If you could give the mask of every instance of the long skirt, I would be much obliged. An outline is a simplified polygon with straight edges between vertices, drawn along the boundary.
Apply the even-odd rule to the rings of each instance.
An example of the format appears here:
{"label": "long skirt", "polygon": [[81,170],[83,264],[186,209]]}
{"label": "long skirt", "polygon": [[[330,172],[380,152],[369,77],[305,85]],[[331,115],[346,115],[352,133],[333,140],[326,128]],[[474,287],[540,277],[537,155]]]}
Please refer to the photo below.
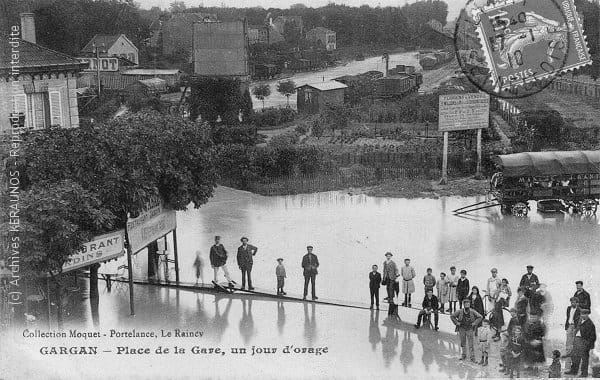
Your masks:
{"label": "long skirt", "polygon": [[412,279],[407,281],[403,279],[402,282],[402,293],[405,294],[410,294],[415,292],[415,287],[414,282]]}
{"label": "long skirt", "polygon": [[458,301],[457,295],[456,292],[456,287],[449,287],[449,292],[448,299],[450,302],[454,302]]}

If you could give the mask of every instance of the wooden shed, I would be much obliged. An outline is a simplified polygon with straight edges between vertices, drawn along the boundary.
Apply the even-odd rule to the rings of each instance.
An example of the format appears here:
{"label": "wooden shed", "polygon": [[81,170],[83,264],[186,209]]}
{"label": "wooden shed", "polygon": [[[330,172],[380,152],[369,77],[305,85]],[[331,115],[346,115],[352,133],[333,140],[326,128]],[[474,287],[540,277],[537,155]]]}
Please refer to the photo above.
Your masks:
{"label": "wooden shed", "polygon": [[336,81],[328,81],[311,84],[307,84],[297,87],[297,108],[299,113],[317,113],[321,111],[326,104],[343,104],[346,85]]}

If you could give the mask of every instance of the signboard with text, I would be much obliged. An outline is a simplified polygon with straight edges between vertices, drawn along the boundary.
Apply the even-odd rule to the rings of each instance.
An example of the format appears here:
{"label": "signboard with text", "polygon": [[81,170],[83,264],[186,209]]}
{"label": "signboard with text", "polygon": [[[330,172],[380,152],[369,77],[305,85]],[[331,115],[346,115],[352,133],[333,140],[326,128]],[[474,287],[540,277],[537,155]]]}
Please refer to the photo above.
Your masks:
{"label": "signboard with text", "polygon": [[466,93],[462,94],[439,95],[439,131],[445,132],[463,130],[488,128],[489,124],[489,115],[490,99],[488,94],[484,93]]}
{"label": "signboard with text", "polygon": [[[99,57],[100,63],[100,68],[99,66],[100,71],[118,71],[119,67],[119,59],[116,57]],[[79,61],[83,63],[88,63],[89,66],[83,71],[98,71],[98,58],[78,58]]]}
{"label": "signboard with text", "polygon": [[63,264],[63,273],[119,257],[124,254],[124,248],[125,230],[119,230],[96,237],[91,241],[82,245],[78,252],[70,257],[68,261]]}
{"label": "signboard with text", "polygon": [[129,218],[127,222],[127,231],[131,250],[134,254],[149,244],[165,235],[176,228],[176,211],[165,209],[161,200],[156,200],[149,202],[137,218]]}

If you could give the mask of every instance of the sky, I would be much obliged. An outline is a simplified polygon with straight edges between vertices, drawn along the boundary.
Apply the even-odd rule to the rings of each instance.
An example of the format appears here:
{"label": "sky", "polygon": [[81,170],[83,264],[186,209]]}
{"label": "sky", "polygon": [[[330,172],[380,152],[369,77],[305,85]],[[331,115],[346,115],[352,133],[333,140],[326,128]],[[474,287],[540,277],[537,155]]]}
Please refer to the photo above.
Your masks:
{"label": "sky", "polygon": [[[264,8],[288,8],[291,4],[302,3],[310,7],[320,7],[328,4],[331,0],[183,0],[188,7],[207,6],[220,6],[222,5],[232,7],[249,7],[260,6]],[[360,5],[381,6],[401,6],[408,2],[412,3],[416,0],[373,0],[369,1],[365,0],[334,0],[333,3],[359,7]],[[445,0],[449,7],[449,14],[448,21],[455,19],[468,0]],[[137,0],[143,9],[147,9],[156,6],[166,9],[173,0]]]}

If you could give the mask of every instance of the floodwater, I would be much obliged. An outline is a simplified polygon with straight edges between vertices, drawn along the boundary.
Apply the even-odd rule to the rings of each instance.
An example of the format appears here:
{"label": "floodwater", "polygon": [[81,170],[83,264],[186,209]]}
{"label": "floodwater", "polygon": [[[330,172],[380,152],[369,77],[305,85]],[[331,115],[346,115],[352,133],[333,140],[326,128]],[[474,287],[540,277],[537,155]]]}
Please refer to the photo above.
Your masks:
{"label": "floodwater", "polygon": [[[109,293],[101,282],[98,302],[78,299],[65,305],[65,328],[100,332],[108,335],[86,340],[23,338],[22,328],[9,332],[9,344],[0,344],[4,377],[13,379],[134,378],[146,379],[179,378],[327,378],[356,379],[407,376],[411,378],[453,378],[498,377],[498,344],[493,343],[489,368],[458,361],[459,343],[449,319],[441,314],[439,333],[425,328],[415,331],[416,311],[400,308],[401,324],[386,323],[386,313],[293,301],[285,302],[240,294],[231,296],[142,285],[135,286],[136,316],[129,316],[129,294],[126,284],[116,283]],[[320,262],[316,293],[322,298],[369,305],[368,274],[372,264],[382,264],[386,250],[393,252],[395,261],[401,265],[403,258],[410,258],[418,276],[413,306],[422,300],[423,290],[420,281],[427,267],[432,267],[436,277],[452,265],[467,270],[471,284],[484,288],[491,267],[498,267],[500,277],[508,278],[514,292],[527,264],[532,264],[542,283],[547,283],[556,311],[548,317],[549,338],[546,349],[564,349],[564,309],[575,289],[574,281],[581,279],[592,296],[592,320],[598,320],[598,251],[600,223],[597,218],[564,215],[552,217],[537,213],[534,204],[528,218],[505,217],[496,209],[481,210],[464,217],[452,216],[451,210],[481,200],[477,198],[403,199],[379,198],[336,192],[270,197],[219,187],[211,201],[199,208],[177,213],[181,281],[195,282],[193,263],[198,249],[205,264],[203,279],[207,283],[213,278],[207,255],[214,235],[220,235],[230,254],[228,265],[234,279],[240,282],[235,255],[241,236],[247,236],[258,249],[252,274],[255,287],[275,290],[275,260],[282,256],[287,270],[286,289],[289,293],[301,293],[303,282],[301,260],[307,244],[313,245]],[[164,337],[131,339],[110,338],[110,330],[172,331],[177,328],[188,331],[203,331],[203,337],[189,338]],[[103,351],[97,356],[80,357],[40,355],[40,346],[98,346]],[[185,348],[186,354],[115,354],[118,347],[149,347],[153,352],[160,346]],[[297,347],[328,348],[325,354],[287,354],[282,350],[290,345]],[[132,259],[137,278],[143,277],[146,265],[145,253],[140,253]],[[223,348],[226,355],[191,354],[193,346]],[[253,347],[278,349],[275,354],[250,355]],[[49,330],[43,318],[29,323],[28,329]],[[247,347],[247,355],[233,354],[230,348]],[[57,328],[53,317],[52,330]]]}
{"label": "floodwater", "polygon": [[[277,92],[277,83],[282,80],[293,80],[297,87],[306,84],[315,83],[332,80],[332,79],[346,75],[354,75],[368,71],[375,70],[385,72],[385,63],[380,56],[367,58],[362,61],[353,61],[343,66],[332,67],[321,71],[301,72],[295,74],[289,78],[256,82],[252,87],[257,84],[269,84],[271,88],[271,95],[265,101],[265,107],[284,107],[287,103],[287,98]],[[395,54],[390,55],[390,60],[389,67],[392,68],[400,64],[417,66],[415,67],[420,70],[417,54],[419,53],[414,51]],[[255,109],[261,109],[263,104],[258,98],[253,97],[253,104]],[[292,108],[296,108],[296,96],[294,93],[290,98],[289,104]]]}
{"label": "floodwater", "polygon": [[419,303],[423,296],[422,278],[429,266],[438,278],[441,271],[448,273],[450,266],[467,270],[471,285],[484,289],[492,267],[498,268],[499,278],[507,278],[514,294],[527,264],[535,265],[534,272],[548,288],[558,312],[548,322],[557,329],[563,322],[563,311],[575,289],[575,280],[582,280],[594,299],[598,300],[598,271],[600,264],[597,254],[600,241],[600,221],[596,218],[562,214],[551,216],[538,213],[534,203],[527,219],[501,215],[499,208],[484,209],[463,217],[452,215],[451,210],[484,199],[455,197],[435,199],[402,199],[380,198],[336,192],[272,197],[266,197],[226,188],[218,188],[214,198],[199,209],[178,213],[178,243],[180,254],[181,280],[194,281],[194,252],[200,250],[205,263],[205,283],[213,279],[208,256],[214,235],[220,235],[230,255],[228,265],[234,279],[239,283],[241,276],[235,257],[242,236],[246,236],[258,249],[252,273],[254,286],[276,290],[275,266],[277,257],[282,257],[287,270],[286,289],[301,294],[303,283],[301,263],[307,245],[313,245],[320,262],[316,295],[330,299],[369,303],[368,274],[374,263],[382,267],[385,252],[391,251],[398,266],[403,264],[404,258],[410,258],[417,275],[416,288],[413,304]]}

